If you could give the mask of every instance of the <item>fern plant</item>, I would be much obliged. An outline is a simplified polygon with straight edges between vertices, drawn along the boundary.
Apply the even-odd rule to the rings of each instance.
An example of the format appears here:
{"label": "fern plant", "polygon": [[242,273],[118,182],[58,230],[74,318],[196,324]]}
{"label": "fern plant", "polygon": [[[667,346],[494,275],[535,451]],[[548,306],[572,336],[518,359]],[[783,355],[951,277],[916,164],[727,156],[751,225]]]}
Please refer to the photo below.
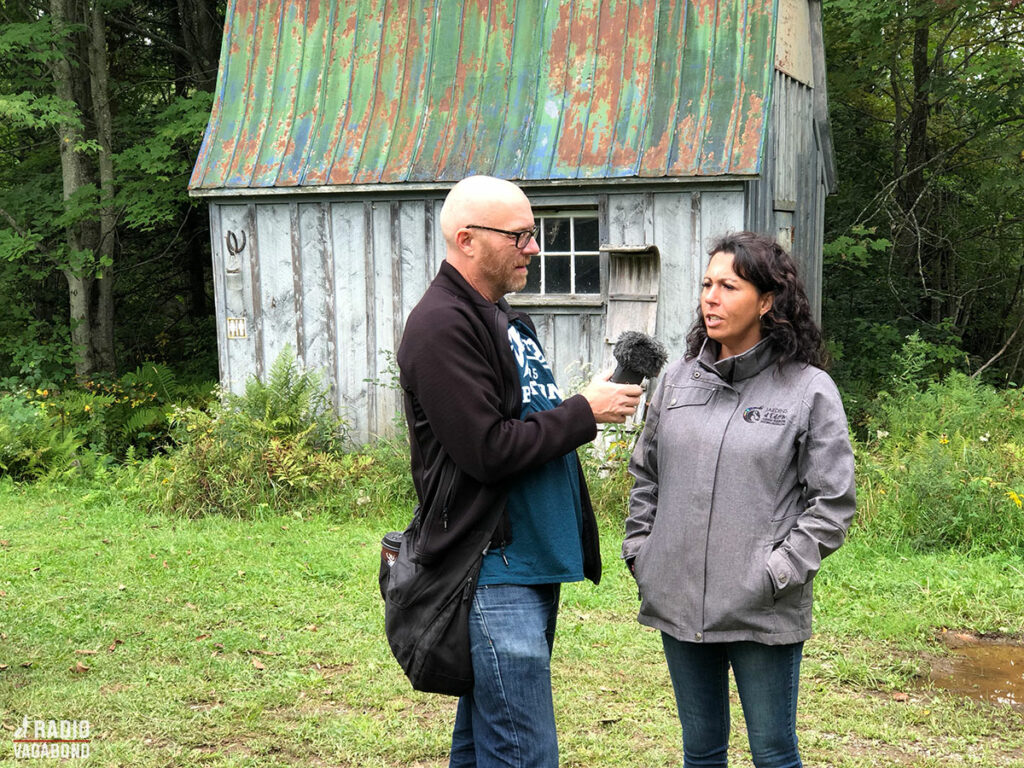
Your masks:
{"label": "fern plant", "polygon": [[151,486],[157,489],[153,504],[181,511],[191,516],[214,512],[240,517],[259,515],[262,510],[285,506],[309,498],[327,488],[342,486],[350,465],[342,451],[346,425],[335,416],[318,374],[301,368],[289,347],[272,364],[265,383],[254,378],[247,383],[244,394],[223,396],[207,409],[176,408],[170,419],[178,450],[150,466]]}
{"label": "fern plant", "polygon": [[57,418],[46,412],[43,408],[16,395],[0,395],[0,476],[8,476],[16,480],[36,480],[72,472],[79,467],[83,442],[73,429],[62,428]]}
{"label": "fern plant", "polygon": [[297,361],[290,346],[286,346],[273,363],[264,382],[254,377],[247,381],[244,396],[228,395],[228,406],[237,413],[233,423],[243,434],[258,435],[262,438],[300,438],[299,442],[316,450],[332,450],[339,447],[344,431],[344,423],[334,415],[331,403],[318,372],[302,368]]}

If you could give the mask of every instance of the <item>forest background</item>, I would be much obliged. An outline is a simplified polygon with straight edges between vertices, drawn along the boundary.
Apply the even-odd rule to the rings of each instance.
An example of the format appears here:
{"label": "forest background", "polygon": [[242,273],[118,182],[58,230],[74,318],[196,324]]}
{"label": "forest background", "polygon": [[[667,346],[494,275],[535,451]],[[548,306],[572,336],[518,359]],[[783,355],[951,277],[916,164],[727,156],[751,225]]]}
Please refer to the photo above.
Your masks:
{"label": "forest background", "polygon": [[[225,4],[216,0],[4,0],[0,7],[0,290],[0,390],[51,389],[125,374],[148,360],[168,365],[181,377],[215,379],[217,368],[206,205],[187,196],[186,187],[212,104]],[[1001,387],[1017,386],[1024,355],[1024,5],[1018,0],[827,0],[824,15],[831,120],[838,164],[839,194],[827,200],[823,324],[835,361],[834,374],[847,396],[866,400],[885,387],[892,359],[913,332],[928,346],[927,377],[958,370]]]}

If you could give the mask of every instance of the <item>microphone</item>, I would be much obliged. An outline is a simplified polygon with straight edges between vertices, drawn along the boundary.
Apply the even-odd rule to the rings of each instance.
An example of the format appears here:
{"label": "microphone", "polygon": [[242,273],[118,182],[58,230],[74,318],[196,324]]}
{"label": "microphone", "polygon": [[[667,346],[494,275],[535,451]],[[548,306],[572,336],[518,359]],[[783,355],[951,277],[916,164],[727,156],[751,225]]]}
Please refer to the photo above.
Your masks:
{"label": "microphone", "polygon": [[614,345],[613,354],[618,364],[610,379],[612,383],[628,384],[640,384],[644,378],[652,379],[656,377],[667,360],[667,352],[664,346],[654,338],[646,334],[633,331],[624,331]]}

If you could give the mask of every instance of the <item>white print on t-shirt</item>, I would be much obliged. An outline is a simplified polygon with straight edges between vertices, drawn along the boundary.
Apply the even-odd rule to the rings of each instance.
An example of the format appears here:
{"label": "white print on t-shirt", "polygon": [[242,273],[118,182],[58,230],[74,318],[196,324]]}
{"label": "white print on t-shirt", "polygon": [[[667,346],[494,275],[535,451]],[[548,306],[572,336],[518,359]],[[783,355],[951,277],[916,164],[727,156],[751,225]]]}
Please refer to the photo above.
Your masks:
{"label": "white print on t-shirt", "polygon": [[[561,394],[556,384],[550,367],[540,347],[532,338],[522,335],[515,326],[510,325],[508,330],[509,342],[519,368],[525,379],[529,380],[528,384],[523,385],[523,401],[524,405],[532,400],[534,395],[540,395],[546,397],[549,401],[556,402],[561,400]],[[546,373],[542,378],[542,371]]]}

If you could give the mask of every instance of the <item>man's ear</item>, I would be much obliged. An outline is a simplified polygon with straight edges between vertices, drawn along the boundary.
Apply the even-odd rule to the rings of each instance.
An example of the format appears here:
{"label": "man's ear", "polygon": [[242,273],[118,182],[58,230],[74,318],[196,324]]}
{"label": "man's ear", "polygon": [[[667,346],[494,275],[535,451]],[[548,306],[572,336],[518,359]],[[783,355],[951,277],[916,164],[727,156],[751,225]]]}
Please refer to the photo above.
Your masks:
{"label": "man's ear", "polygon": [[460,251],[468,256],[472,256],[474,250],[473,233],[467,228],[461,228],[455,232],[455,242]]}

